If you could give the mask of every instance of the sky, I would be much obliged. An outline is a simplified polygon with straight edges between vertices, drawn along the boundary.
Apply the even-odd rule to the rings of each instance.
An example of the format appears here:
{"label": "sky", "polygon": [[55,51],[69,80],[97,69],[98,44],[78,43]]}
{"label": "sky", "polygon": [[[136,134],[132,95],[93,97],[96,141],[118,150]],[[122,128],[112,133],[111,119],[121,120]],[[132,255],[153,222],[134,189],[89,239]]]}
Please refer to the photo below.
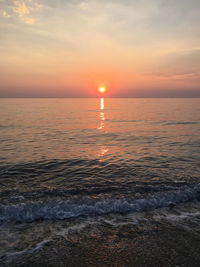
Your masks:
{"label": "sky", "polygon": [[103,85],[107,88],[105,96],[110,97],[200,97],[200,1],[194,0],[84,0],[0,0],[0,97],[98,97],[98,88]]}

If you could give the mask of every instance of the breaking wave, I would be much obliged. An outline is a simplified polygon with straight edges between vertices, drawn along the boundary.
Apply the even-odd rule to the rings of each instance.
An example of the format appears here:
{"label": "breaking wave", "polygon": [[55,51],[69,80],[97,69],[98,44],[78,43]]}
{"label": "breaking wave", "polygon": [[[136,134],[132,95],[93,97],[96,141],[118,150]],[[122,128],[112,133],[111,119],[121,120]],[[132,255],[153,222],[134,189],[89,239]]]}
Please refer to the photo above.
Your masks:
{"label": "breaking wave", "polygon": [[128,198],[114,199],[103,199],[98,201],[93,199],[82,201],[76,202],[72,200],[60,201],[56,200],[40,201],[30,202],[17,204],[3,205],[0,206],[0,222],[31,222],[37,220],[61,220],[69,218],[74,218],[80,216],[94,216],[103,215],[111,213],[116,213],[139,212],[147,211],[159,208],[171,206],[182,203],[198,200],[200,199],[200,184],[191,189],[187,189],[182,191],[170,192],[162,194],[155,195],[147,198],[135,199]]}

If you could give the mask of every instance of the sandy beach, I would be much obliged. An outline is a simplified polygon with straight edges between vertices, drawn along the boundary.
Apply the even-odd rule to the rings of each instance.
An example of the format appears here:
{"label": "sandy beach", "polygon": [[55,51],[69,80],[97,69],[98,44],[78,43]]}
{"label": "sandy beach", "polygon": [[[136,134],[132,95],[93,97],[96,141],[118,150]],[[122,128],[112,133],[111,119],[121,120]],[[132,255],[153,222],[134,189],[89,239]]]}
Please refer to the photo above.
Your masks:
{"label": "sandy beach", "polygon": [[[104,218],[99,218],[99,224],[85,223],[82,228],[84,219],[78,223],[76,227],[71,227],[71,230],[65,231],[66,222],[62,221],[62,234],[54,234],[51,239],[39,248],[24,254],[22,253],[16,254],[8,259],[1,259],[1,266],[83,266],[178,266],[199,266],[200,256],[200,229],[199,225],[200,217],[200,204],[197,202],[183,205],[181,207],[167,208],[141,214],[136,214],[118,215],[118,218],[111,216]],[[56,223],[51,222],[54,228]],[[116,219],[119,223],[115,224]]]}

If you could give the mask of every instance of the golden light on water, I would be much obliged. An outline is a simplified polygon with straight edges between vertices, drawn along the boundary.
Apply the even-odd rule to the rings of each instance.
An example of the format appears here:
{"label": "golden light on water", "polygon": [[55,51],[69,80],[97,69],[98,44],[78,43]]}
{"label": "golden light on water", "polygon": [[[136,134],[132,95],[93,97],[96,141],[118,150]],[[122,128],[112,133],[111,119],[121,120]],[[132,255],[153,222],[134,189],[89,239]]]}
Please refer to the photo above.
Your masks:
{"label": "golden light on water", "polygon": [[[105,124],[105,116],[104,107],[105,109],[104,104],[104,99],[102,96],[100,99],[100,110],[99,114],[100,120],[100,126],[97,128],[100,130],[104,130]],[[102,147],[98,155],[101,159],[99,160],[102,161],[103,157],[108,153],[109,149],[104,145],[103,149]],[[105,91],[105,87],[104,89],[103,87],[104,90],[104,91],[102,90],[104,93]],[[102,87],[100,89],[99,87],[99,92],[100,90]]]}
{"label": "golden light on water", "polygon": [[100,152],[100,156],[103,156],[110,150],[106,149],[102,149]]}
{"label": "golden light on water", "polygon": [[105,118],[104,109],[104,98],[101,98],[100,101],[100,108],[101,112],[99,113],[100,119],[100,125],[98,129],[101,130],[104,128],[104,122]]}
{"label": "golden light on water", "polygon": [[104,98],[101,98],[100,101],[100,109],[103,110],[104,110]]}

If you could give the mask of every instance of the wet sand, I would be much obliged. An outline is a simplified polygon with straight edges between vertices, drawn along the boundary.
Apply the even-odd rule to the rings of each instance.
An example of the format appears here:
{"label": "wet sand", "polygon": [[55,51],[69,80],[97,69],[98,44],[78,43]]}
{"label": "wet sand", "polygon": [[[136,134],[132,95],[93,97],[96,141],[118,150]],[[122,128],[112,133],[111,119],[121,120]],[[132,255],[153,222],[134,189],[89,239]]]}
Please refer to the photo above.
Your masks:
{"label": "wet sand", "polygon": [[[86,228],[85,230],[72,236],[67,239],[63,236],[57,236],[51,241],[44,245],[41,249],[30,254],[20,256],[7,263],[2,258],[1,266],[60,266],[149,266],[199,266],[200,262],[200,228],[196,222],[192,222],[191,217],[188,223],[191,227],[187,227],[185,223],[183,225],[161,220],[159,221],[152,221],[150,217],[150,220],[146,220],[139,224],[134,226],[130,224],[122,224],[119,228],[105,222],[100,228],[91,230]],[[146,214],[146,218],[151,215]]]}

